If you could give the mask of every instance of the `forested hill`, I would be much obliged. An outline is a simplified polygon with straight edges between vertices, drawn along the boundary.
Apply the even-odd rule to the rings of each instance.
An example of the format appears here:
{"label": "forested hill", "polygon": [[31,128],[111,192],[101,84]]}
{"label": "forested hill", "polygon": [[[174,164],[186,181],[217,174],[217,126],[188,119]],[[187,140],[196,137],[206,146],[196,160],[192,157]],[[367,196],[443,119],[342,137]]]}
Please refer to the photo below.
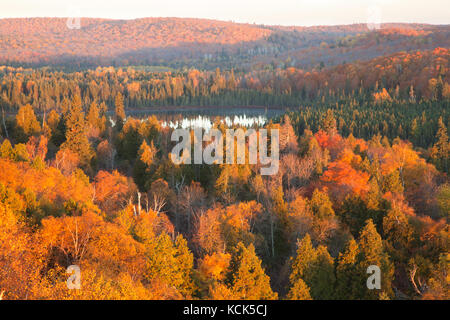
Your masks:
{"label": "forested hill", "polygon": [[175,18],[149,18],[130,20],[120,20],[81,18],[80,29],[69,29],[65,18],[19,18],[17,19],[0,19],[0,64],[40,66],[46,65],[63,66],[72,68],[97,66],[158,65],[173,67],[194,67],[204,69],[221,68],[248,68],[274,66],[289,66],[307,69],[333,65],[356,60],[365,60],[401,51],[420,50],[450,46],[450,27],[418,24],[383,24],[379,30],[370,31],[365,24],[338,26],[295,27],[268,26],[199,19]]}

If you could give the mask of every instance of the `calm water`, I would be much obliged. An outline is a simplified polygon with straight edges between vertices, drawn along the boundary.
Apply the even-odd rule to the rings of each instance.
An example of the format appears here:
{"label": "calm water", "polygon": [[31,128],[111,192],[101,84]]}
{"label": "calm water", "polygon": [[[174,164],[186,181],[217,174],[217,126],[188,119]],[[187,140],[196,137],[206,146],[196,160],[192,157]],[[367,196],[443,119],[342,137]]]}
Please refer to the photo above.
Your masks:
{"label": "calm water", "polygon": [[256,107],[250,108],[244,108],[231,107],[227,108],[215,107],[192,107],[190,108],[179,108],[166,110],[162,109],[151,109],[127,111],[127,115],[136,118],[140,118],[144,119],[150,116],[155,115],[161,122],[163,127],[180,128],[202,128],[207,129],[211,128],[214,122],[218,120],[230,127],[234,125],[246,127],[262,126],[272,119],[285,113],[285,109],[269,109]]}

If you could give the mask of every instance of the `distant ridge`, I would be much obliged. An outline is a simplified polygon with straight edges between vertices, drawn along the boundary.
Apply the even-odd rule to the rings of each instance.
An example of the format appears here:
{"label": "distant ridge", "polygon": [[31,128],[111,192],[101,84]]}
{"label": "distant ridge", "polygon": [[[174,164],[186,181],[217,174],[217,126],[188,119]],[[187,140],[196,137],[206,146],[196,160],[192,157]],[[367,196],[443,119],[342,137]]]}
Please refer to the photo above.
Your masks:
{"label": "distant ridge", "polygon": [[[316,55],[321,51],[328,56],[332,56],[331,52],[342,39],[350,37],[359,37],[349,45],[357,43],[363,46],[361,35],[373,33],[363,24],[332,26],[299,27],[271,26],[189,18],[143,18],[132,20],[120,20],[93,18],[81,18],[81,29],[71,29],[66,26],[67,18],[13,18],[0,20],[0,64],[24,65],[60,65],[75,64],[79,66],[160,64],[175,66],[203,63],[207,66],[232,66],[236,61],[241,65],[272,61],[276,59],[296,56],[302,67],[307,65],[305,50],[313,48]],[[382,25],[376,43],[383,42],[388,53],[404,50],[423,49],[431,49],[435,47],[448,47],[450,27],[421,24],[392,23]],[[409,39],[410,44],[404,46],[401,37]],[[418,42],[410,41],[412,37],[418,37]],[[374,58],[363,54],[360,58]],[[325,58],[326,63],[334,63],[329,59]],[[337,51],[336,56],[346,53]],[[380,32],[386,30],[396,30],[393,32]]]}

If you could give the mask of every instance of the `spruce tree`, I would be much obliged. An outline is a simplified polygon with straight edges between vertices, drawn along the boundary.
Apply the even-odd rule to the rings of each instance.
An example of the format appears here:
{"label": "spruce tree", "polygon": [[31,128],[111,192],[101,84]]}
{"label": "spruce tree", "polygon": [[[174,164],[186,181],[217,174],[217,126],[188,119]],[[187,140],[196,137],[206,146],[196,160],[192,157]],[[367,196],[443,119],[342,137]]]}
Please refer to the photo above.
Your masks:
{"label": "spruce tree", "polygon": [[[358,245],[359,246],[358,265],[358,271],[361,276],[359,297],[362,299],[379,299],[381,295],[390,297],[393,295],[391,282],[392,284],[394,270],[388,255],[385,251],[381,237],[370,218],[360,233]],[[372,265],[374,265],[379,267],[381,271],[381,289],[368,289],[366,285],[366,281],[369,275],[367,273],[367,268]]]}
{"label": "spruce tree", "polygon": [[126,117],[125,113],[124,102],[122,94],[118,92],[115,98],[115,107],[116,121],[116,125],[117,131],[121,131]]}
{"label": "spruce tree", "polygon": [[337,125],[336,120],[334,116],[333,111],[330,109],[328,109],[325,116],[322,120],[321,125],[321,129],[326,132],[331,136],[335,135],[337,132]]}
{"label": "spruce tree", "polygon": [[330,256],[326,247],[320,246],[316,249],[313,248],[309,234],[307,234],[302,240],[297,242],[297,254],[292,263],[292,271],[290,277],[290,281],[292,294],[303,285],[298,282],[304,281],[309,290],[311,296],[313,300],[326,299],[331,299],[333,296],[335,280],[333,258]]}
{"label": "spruce tree", "polygon": [[298,146],[297,136],[296,135],[290,119],[288,115],[285,115],[284,118],[283,123],[280,128],[279,146],[280,152],[285,153],[292,153],[297,154],[299,149]]}
{"label": "spruce tree", "polygon": [[343,253],[339,253],[337,266],[336,269],[336,289],[335,298],[345,300],[354,299],[358,299],[358,289],[360,286],[361,279],[356,265],[359,250],[357,242],[352,238],[348,243],[346,248]]}
{"label": "spruce tree", "polygon": [[88,114],[87,117],[87,122],[91,127],[96,128],[103,132],[104,129],[103,120],[100,116],[100,110],[97,103],[96,102],[92,102],[89,108]]}
{"label": "spruce tree", "polygon": [[186,298],[190,297],[193,289],[193,285],[191,277],[191,273],[193,265],[193,256],[187,246],[187,242],[180,234],[174,242],[168,234],[165,232],[156,237],[147,239],[144,242],[146,257],[143,276],[145,280],[150,282],[155,281],[161,281],[169,287],[175,288],[179,292]]}
{"label": "spruce tree", "polygon": [[330,254],[325,246],[320,246],[316,249],[317,253],[317,258],[314,262],[311,269],[306,276],[306,282],[311,289],[311,295],[313,299],[317,299],[328,300],[333,298],[334,294],[335,279],[334,268],[334,261]]}
{"label": "spruce tree", "polygon": [[435,162],[438,168],[446,172],[449,170],[448,164],[450,155],[450,148],[449,139],[446,127],[441,116],[438,121],[438,130],[436,136],[436,142],[434,146],[435,152]]}
{"label": "spruce tree", "polygon": [[233,256],[230,267],[231,274],[229,275],[230,286],[233,293],[238,299],[249,300],[268,300],[277,299],[277,293],[273,292],[270,286],[270,278],[265,274],[264,270],[261,266],[261,261],[256,255],[254,246],[251,244],[247,248],[240,242],[237,247],[236,252]]}
{"label": "spruce tree", "polygon": [[71,107],[68,115],[66,121],[66,141],[62,144],[61,149],[68,149],[78,155],[81,166],[88,167],[93,156],[93,152],[86,134],[86,125],[84,112],[82,111],[81,98],[76,94],[73,98]]}
{"label": "spruce tree", "polygon": [[292,271],[290,276],[290,280],[291,284],[294,284],[298,278],[304,278],[307,271],[311,266],[314,261],[316,260],[317,256],[316,250],[313,248],[310,236],[307,233],[304,238],[297,242],[297,249],[296,256],[292,263]]}

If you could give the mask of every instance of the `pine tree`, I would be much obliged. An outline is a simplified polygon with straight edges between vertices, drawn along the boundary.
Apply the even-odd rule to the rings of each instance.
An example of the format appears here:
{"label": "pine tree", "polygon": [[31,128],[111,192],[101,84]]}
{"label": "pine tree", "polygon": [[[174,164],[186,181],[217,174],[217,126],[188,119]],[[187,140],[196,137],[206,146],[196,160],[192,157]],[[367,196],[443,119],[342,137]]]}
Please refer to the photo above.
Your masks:
{"label": "pine tree", "polygon": [[72,104],[66,121],[66,141],[61,145],[61,149],[67,149],[78,155],[80,162],[81,166],[87,167],[90,165],[90,161],[94,155],[92,150],[88,139],[86,133],[86,125],[84,113],[82,110],[81,101],[80,97],[76,94],[73,98]]}
{"label": "pine tree", "polygon": [[330,109],[328,109],[325,116],[322,120],[321,125],[321,129],[326,132],[327,132],[328,135],[332,136],[336,134],[337,132],[337,125],[336,120],[334,116],[333,111]]}
{"label": "pine tree", "polygon": [[447,129],[445,125],[441,116],[438,121],[438,130],[436,136],[436,142],[433,148],[435,151],[435,162],[438,168],[448,173],[449,168],[448,164],[450,155],[450,149],[449,138],[447,133]]}
{"label": "pine tree", "polygon": [[379,262],[381,256],[383,252],[383,248],[381,236],[378,233],[371,219],[366,221],[366,224],[360,234],[359,240],[359,244],[361,249],[361,253],[363,254],[365,259],[369,262]]}
{"label": "pine tree", "polygon": [[193,255],[189,250],[186,242],[182,236],[178,236],[174,244],[171,238],[167,233],[162,233],[154,238],[147,239],[145,243],[146,253],[146,263],[144,269],[144,279],[150,282],[155,281],[161,281],[168,287],[172,287],[189,299],[193,289],[191,277],[191,273],[193,264]]}
{"label": "pine tree", "polygon": [[182,283],[179,290],[185,296],[191,296],[194,289],[194,284],[191,275],[193,267],[193,255],[190,251],[186,239],[182,235],[178,235],[175,241],[174,245],[176,250],[175,255],[180,274],[182,279]]}
{"label": "pine tree", "polygon": [[291,284],[295,283],[297,279],[302,278],[304,279],[307,270],[311,267],[312,263],[316,260],[317,256],[316,250],[313,248],[310,236],[308,233],[302,240],[297,242],[297,249],[296,256],[292,263],[292,271],[290,276],[290,280]]}
{"label": "pine tree", "polygon": [[[366,221],[366,225],[360,233],[358,245],[359,246],[358,267],[361,278],[361,290],[359,296],[362,299],[379,299],[381,293],[388,297],[392,296],[392,288],[391,284],[392,282],[394,269],[384,248],[381,236],[377,231],[371,219]],[[376,289],[370,290],[366,287],[367,269],[371,264],[379,267],[381,271],[381,290]]]}
{"label": "pine tree", "polygon": [[334,261],[330,254],[325,246],[320,246],[316,249],[317,253],[317,258],[314,262],[312,267],[311,274],[306,276],[306,281],[311,289],[311,296],[315,299],[321,299],[328,300],[333,298],[334,294],[335,279],[334,268]]}
{"label": "pine tree", "polygon": [[265,274],[264,270],[261,266],[261,261],[256,255],[254,246],[251,243],[247,249],[242,243],[239,243],[233,256],[230,267],[230,287],[232,292],[238,299],[249,300],[268,300],[277,299],[277,293],[273,292],[270,286],[270,278]]}
{"label": "pine tree", "polygon": [[440,186],[437,193],[437,201],[440,209],[440,213],[442,217],[444,217],[448,219],[450,218],[450,184],[447,183]]}
{"label": "pine tree", "polygon": [[380,208],[380,204],[381,198],[380,189],[377,181],[375,178],[371,178],[369,182],[369,190],[368,192],[365,200],[367,205],[367,208],[371,210],[379,210]]}
{"label": "pine tree", "polygon": [[339,253],[338,262],[336,269],[336,291],[335,298],[338,299],[348,300],[349,299],[359,299],[358,294],[359,289],[362,280],[359,274],[356,264],[359,250],[357,242],[353,239],[348,242],[346,249],[343,253]]}
{"label": "pine tree", "polygon": [[92,102],[89,108],[89,111],[87,117],[87,122],[91,127],[96,128],[100,130],[100,132],[104,131],[105,127],[105,120],[104,118],[100,116],[100,110],[98,105],[96,102]]}
{"label": "pine tree", "polygon": [[280,128],[279,146],[280,152],[297,154],[299,149],[298,146],[297,137],[296,135],[290,119],[288,115],[285,115],[283,122],[283,123]]}
{"label": "pine tree", "polygon": [[118,131],[121,131],[123,127],[124,122],[126,118],[124,104],[124,100],[122,95],[119,91],[115,98],[115,106],[116,122],[116,126]]}
{"label": "pine tree", "polygon": [[333,259],[329,254],[325,246],[320,246],[316,249],[313,248],[309,234],[307,234],[302,240],[297,243],[297,254],[292,263],[292,271],[290,276],[291,292],[297,285],[297,287],[302,285],[297,283],[301,280],[310,288],[310,294],[313,299],[331,299],[333,296],[335,280]]}

